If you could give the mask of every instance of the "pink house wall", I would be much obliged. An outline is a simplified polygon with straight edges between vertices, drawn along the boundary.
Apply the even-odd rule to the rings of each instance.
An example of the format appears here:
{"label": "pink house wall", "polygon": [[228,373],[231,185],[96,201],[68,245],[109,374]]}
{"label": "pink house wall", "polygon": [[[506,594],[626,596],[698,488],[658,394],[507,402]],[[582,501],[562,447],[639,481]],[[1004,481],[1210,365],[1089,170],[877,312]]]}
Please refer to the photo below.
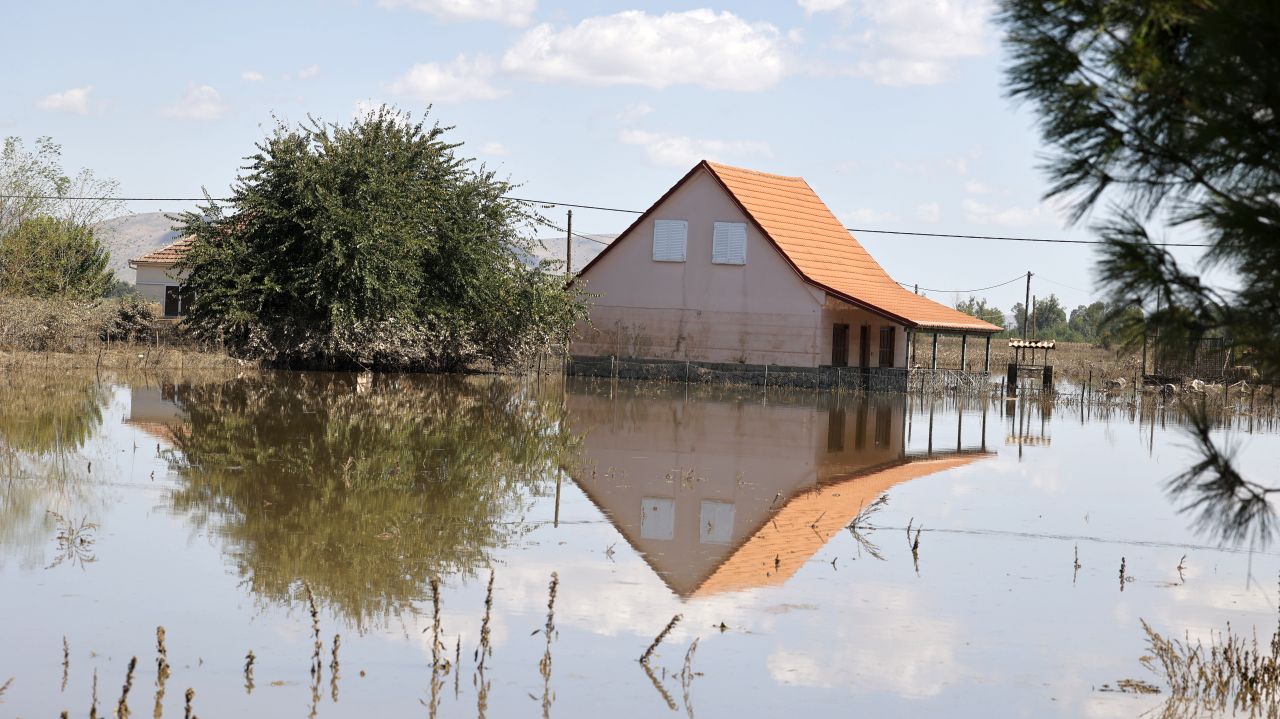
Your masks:
{"label": "pink house wall", "polygon": [[[700,170],[630,231],[619,237],[611,249],[580,277],[581,286],[594,295],[589,323],[580,323],[571,352],[577,355],[631,357],[813,367],[831,363],[832,322],[848,322],[851,326],[850,365],[857,365],[857,327],[865,322],[873,326],[871,367],[878,359],[878,327],[886,322],[883,318],[828,298],[825,292],[806,283],[706,170]],[[747,227],[746,265],[722,265],[711,263],[714,222],[744,222]],[[659,262],[652,259],[654,220],[687,220],[688,236],[685,262]],[[906,366],[904,353],[894,365]],[[899,326],[900,345],[905,334]]]}

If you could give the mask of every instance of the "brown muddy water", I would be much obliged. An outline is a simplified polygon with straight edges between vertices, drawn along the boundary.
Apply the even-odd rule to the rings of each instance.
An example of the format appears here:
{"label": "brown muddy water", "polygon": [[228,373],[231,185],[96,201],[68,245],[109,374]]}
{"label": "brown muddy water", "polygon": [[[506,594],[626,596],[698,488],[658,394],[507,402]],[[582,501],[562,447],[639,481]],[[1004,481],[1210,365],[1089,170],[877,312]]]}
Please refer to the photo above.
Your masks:
{"label": "brown muddy water", "polygon": [[[1048,408],[1040,404],[969,404],[886,395],[869,397],[698,390],[681,386],[475,378],[257,375],[191,382],[105,381],[73,376],[0,379],[0,687],[0,717],[85,716],[95,701],[97,717],[125,711],[134,716],[718,717],[856,714],[879,716],[1134,716],[1160,707],[1164,697],[1100,691],[1130,678],[1161,684],[1138,663],[1147,648],[1141,619],[1166,636],[1204,638],[1226,626],[1267,639],[1276,624],[1277,551],[1218,546],[1193,530],[1163,486],[1192,456],[1187,437],[1169,413]],[[1273,478],[1280,436],[1236,422],[1240,465],[1261,478]]]}

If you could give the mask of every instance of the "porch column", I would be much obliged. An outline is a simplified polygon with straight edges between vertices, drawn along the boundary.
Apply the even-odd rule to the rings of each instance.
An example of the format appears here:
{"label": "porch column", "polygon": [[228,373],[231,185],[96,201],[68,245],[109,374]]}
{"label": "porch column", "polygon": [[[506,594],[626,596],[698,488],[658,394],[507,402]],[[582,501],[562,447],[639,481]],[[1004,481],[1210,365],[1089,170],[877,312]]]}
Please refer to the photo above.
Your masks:
{"label": "porch column", "polygon": [[960,370],[963,372],[967,371],[967,334],[961,334],[961,345]]}
{"label": "porch column", "polygon": [[991,341],[992,335],[988,333],[985,340],[984,363],[984,373],[989,374],[990,372],[991,346]]}
{"label": "porch column", "polygon": [[938,333],[935,331],[932,335],[932,341],[931,364],[930,366],[931,370],[937,370],[938,338]]}

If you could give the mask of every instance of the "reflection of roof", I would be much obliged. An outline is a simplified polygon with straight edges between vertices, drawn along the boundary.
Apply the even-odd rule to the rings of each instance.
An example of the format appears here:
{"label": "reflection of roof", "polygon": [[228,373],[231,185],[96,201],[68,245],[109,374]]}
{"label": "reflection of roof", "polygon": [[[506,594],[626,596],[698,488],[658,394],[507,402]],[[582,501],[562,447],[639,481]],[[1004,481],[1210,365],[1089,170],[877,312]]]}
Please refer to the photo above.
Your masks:
{"label": "reflection of roof", "polygon": [[171,445],[174,443],[176,426],[162,422],[154,421],[130,419],[125,419],[124,424],[138,429],[148,435],[156,439]]}
{"label": "reflection of roof", "polygon": [[134,264],[149,264],[172,265],[184,258],[194,241],[193,236],[187,235],[165,246],[130,261]]}
{"label": "reflection of roof", "polygon": [[702,596],[743,589],[784,583],[833,536],[846,528],[863,507],[868,506],[893,485],[965,465],[989,455],[984,453],[973,453],[936,459],[911,460],[830,483],[794,496],[706,578],[690,596]]}

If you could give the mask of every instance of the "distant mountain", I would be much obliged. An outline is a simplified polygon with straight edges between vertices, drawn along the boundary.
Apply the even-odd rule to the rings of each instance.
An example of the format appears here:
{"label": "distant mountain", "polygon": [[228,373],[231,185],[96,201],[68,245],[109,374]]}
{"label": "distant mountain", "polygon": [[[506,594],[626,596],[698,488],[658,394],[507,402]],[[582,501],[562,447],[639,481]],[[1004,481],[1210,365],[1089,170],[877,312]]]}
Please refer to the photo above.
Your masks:
{"label": "distant mountain", "polygon": [[[95,234],[111,253],[110,267],[119,279],[132,283],[135,279],[134,273],[127,265],[128,261],[178,240],[179,234],[171,229],[173,222],[163,212],[133,214],[106,220],[95,225]],[[573,247],[573,271],[579,271],[619,235],[613,234],[589,234],[575,237]],[[538,241],[540,246],[526,262],[532,265],[544,260],[563,261],[565,256],[565,242],[563,238],[543,238]]]}
{"label": "distant mountain", "polygon": [[160,212],[127,215],[103,221],[94,226],[95,235],[110,251],[110,266],[118,279],[131,283],[135,281],[134,271],[128,268],[127,261],[164,246],[178,239],[178,233],[170,230],[174,222]]}
{"label": "distant mountain", "polygon": [[[618,234],[587,234],[574,237],[572,263],[574,272],[579,271],[617,238]],[[562,236],[558,238],[541,238],[537,241],[542,247],[534,252],[534,257],[525,260],[531,264],[544,260],[553,260],[563,263],[565,256],[565,240]]]}

